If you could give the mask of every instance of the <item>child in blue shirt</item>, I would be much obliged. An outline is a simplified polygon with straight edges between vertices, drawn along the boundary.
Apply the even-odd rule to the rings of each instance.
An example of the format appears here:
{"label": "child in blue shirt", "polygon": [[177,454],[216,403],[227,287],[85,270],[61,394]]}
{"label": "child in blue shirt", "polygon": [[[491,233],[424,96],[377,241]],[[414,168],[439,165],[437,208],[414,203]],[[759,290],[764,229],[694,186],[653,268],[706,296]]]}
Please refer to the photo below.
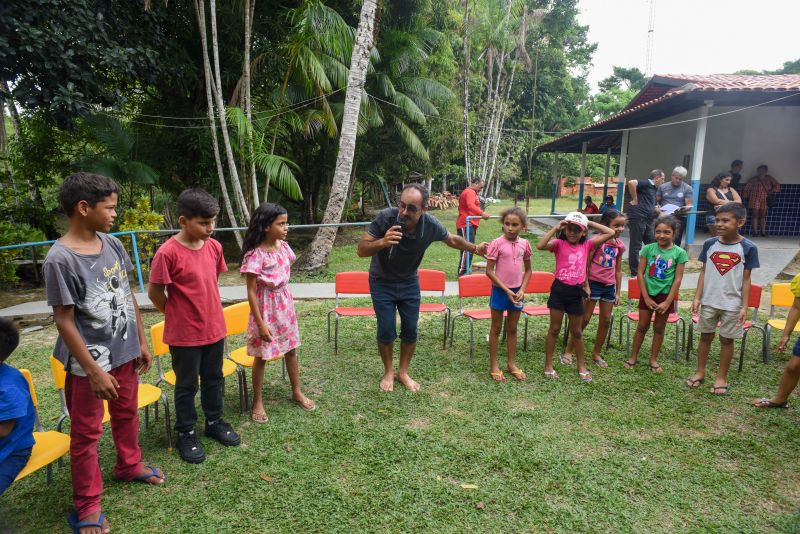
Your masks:
{"label": "child in blue shirt", "polygon": [[4,362],[16,348],[19,342],[19,334],[13,323],[6,319],[0,318],[0,496],[8,488],[29,460],[34,442],[33,433],[36,415],[27,380],[18,370]]}

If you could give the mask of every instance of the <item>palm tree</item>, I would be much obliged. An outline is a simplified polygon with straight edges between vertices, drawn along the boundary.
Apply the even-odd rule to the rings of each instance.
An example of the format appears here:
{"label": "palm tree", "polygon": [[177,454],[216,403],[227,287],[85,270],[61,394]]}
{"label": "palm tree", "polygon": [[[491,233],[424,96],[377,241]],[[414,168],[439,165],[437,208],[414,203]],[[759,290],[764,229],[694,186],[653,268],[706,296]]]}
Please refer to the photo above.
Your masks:
{"label": "palm tree", "polygon": [[[363,0],[359,22],[351,58],[340,136],[340,144],[333,181],[324,217],[323,224],[339,223],[347,196],[355,151],[359,117],[362,104],[362,97],[374,41],[376,14],[378,9],[377,0]],[[300,260],[298,268],[302,270],[316,270],[326,265],[336,234],[336,228],[324,227],[319,229],[307,252]]]}

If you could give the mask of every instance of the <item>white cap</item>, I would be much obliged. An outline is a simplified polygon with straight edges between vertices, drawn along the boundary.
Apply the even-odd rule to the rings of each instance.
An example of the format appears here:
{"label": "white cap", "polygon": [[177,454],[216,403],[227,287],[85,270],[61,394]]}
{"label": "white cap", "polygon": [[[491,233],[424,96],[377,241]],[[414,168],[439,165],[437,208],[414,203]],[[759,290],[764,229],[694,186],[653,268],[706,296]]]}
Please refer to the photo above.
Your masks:
{"label": "white cap", "polygon": [[564,220],[568,223],[577,225],[586,230],[588,226],[588,220],[586,216],[582,213],[578,212],[571,212],[566,215]]}

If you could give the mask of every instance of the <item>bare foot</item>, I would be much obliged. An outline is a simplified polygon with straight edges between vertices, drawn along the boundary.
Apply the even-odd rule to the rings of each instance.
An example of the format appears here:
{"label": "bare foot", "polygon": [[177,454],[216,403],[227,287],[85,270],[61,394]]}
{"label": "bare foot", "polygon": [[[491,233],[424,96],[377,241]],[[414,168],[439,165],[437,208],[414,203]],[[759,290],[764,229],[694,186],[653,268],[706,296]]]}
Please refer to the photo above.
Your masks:
{"label": "bare foot", "polygon": [[388,373],[384,375],[380,383],[380,389],[385,392],[393,392],[394,374],[392,371],[392,373]]}
{"label": "bare foot", "polygon": [[299,405],[303,410],[307,411],[311,411],[315,410],[316,406],[313,400],[310,399],[301,393],[292,396],[293,401]]}
{"label": "bare foot", "polygon": [[416,392],[420,389],[420,385],[412,379],[406,374],[402,375],[398,374],[397,379],[406,389],[412,392]]}

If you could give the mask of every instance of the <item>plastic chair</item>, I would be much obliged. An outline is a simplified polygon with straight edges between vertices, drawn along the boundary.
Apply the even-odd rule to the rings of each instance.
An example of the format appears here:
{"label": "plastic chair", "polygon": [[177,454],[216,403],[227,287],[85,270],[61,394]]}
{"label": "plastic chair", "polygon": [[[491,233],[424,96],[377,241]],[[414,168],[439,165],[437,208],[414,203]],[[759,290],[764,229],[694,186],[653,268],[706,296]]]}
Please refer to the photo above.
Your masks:
{"label": "plastic chair", "polygon": [[[158,417],[157,404],[160,399],[164,407],[165,415],[165,426],[168,443],[167,447],[168,451],[172,451],[171,420],[169,406],[166,396],[158,386],[140,382],[138,386],[138,409],[145,409],[145,428],[149,428],[149,406],[153,405],[156,417]],[[55,385],[60,395],[62,413],[57,422],[57,430],[60,431],[65,420],[69,419],[69,413],[66,402],[65,391],[66,372],[61,362],[51,355],[50,363]],[[102,424],[108,423],[111,419],[107,401],[103,401],[104,411]]]}
{"label": "plastic chair", "polygon": [[[762,358],[765,364],[767,361],[767,334],[765,328],[757,324],[756,325],[758,308],[759,308],[762,294],[762,286],[752,283],[748,300],[748,308],[752,308],[753,312],[752,319],[743,323],[744,333],[741,344],[740,350],[738,371],[741,372],[743,368],[743,362],[748,332],[751,328],[759,330],[762,336]],[[690,354],[693,347],[693,325],[699,322],[699,316],[693,314],[689,327],[688,337],[686,349],[686,361],[690,361]]]}
{"label": "plastic chair", "polygon": [[19,369],[28,382],[29,390],[36,412],[36,429],[33,433],[35,444],[32,449],[31,456],[26,465],[15,478],[15,482],[46,466],[47,482],[50,483],[52,478],[52,464],[62,458],[69,452],[70,444],[70,439],[69,435],[56,431],[45,431],[40,419],[38,408],[38,400],[30,371],[26,369]]}
{"label": "plastic chair", "polygon": [[464,275],[458,278],[459,306],[459,312],[451,319],[450,336],[450,347],[452,347],[454,336],[455,321],[460,317],[465,317],[469,320],[470,328],[470,358],[473,358],[474,346],[474,321],[491,319],[491,308],[473,309],[469,309],[465,310],[463,306],[463,299],[470,297],[489,297],[491,294],[492,282],[486,275],[482,274],[474,274]]}
{"label": "plastic chair", "polygon": [[[156,367],[159,374],[159,378],[156,383],[156,386],[164,382],[174,387],[176,382],[176,377],[174,371],[170,370],[166,372],[163,371],[161,363],[161,357],[170,354],[169,346],[163,342],[163,336],[165,323],[162,321],[151,326],[150,332],[151,334],[151,344],[153,348],[153,355],[156,360]],[[222,369],[223,379],[236,373],[238,368],[234,362],[227,358],[223,358]],[[243,398],[241,388],[240,391],[240,407],[243,407]]]}
{"label": "plastic chair", "polygon": [[[780,333],[786,328],[786,319],[776,319],[775,316],[776,307],[789,308],[793,305],[795,297],[791,290],[789,283],[780,283],[778,284],[773,284],[771,288],[771,298],[769,319],[766,326],[766,350],[765,363],[769,363],[770,357],[771,345],[770,338],[772,329],[777,329]],[[800,322],[798,322],[793,331],[796,333],[800,332]]]}
{"label": "plastic chair", "polygon": [[444,313],[444,322],[443,349],[446,347],[448,328],[451,312],[450,308],[444,303],[444,296],[446,285],[446,275],[444,271],[427,269],[418,269],[420,291],[428,291],[441,292],[441,303],[424,303],[420,305],[420,313]]}
{"label": "plastic chair", "polygon": [[[641,297],[641,292],[636,277],[628,279],[628,311],[620,323],[619,331],[620,343],[622,334],[622,321],[626,322],[627,341],[626,342],[626,354],[630,357],[630,328],[631,322],[639,322],[639,311],[633,311],[631,304],[633,300],[639,300]],[[686,326],[685,321],[678,313],[670,313],[667,320],[667,324],[674,324],[676,337],[675,346],[675,361],[679,360],[679,347],[685,346],[685,334]],[[652,313],[652,319],[654,322],[656,314]],[[680,336],[679,333],[679,323],[680,325]]]}
{"label": "plastic chair", "polygon": [[[554,278],[554,273],[536,271],[532,273],[525,290],[525,294],[549,294]],[[528,323],[530,317],[549,316],[550,311],[547,305],[538,305],[536,306],[525,306],[523,309],[524,319],[524,336],[523,349],[527,351],[528,337]]]}
{"label": "plastic chair", "polygon": [[327,320],[328,342],[330,342],[331,336],[331,316],[335,316],[334,323],[334,355],[338,354],[338,330],[340,317],[356,317],[375,316],[375,312],[373,307],[340,307],[339,302],[340,295],[370,295],[369,276],[368,272],[362,271],[350,271],[346,272],[337,273],[335,279],[335,308],[327,313]]}
{"label": "plastic chair", "polygon": [[[226,326],[226,336],[238,335],[246,332],[248,325],[250,313],[250,308],[248,300],[227,307],[223,309]],[[243,411],[246,411],[249,406],[246,372],[245,368],[252,368],[254,360],[252,356],[248,355],[246,345],[229,352],[227,337],[226,339],[226,351],[228,358],[236,364],[240,387],[240,391],[243,397]],[[278,359],[282,362],[282,377],[284,380],[286,375],[285,362],[283,356]],[[279,360],[275,359],[267,363],[271,363]]]}

